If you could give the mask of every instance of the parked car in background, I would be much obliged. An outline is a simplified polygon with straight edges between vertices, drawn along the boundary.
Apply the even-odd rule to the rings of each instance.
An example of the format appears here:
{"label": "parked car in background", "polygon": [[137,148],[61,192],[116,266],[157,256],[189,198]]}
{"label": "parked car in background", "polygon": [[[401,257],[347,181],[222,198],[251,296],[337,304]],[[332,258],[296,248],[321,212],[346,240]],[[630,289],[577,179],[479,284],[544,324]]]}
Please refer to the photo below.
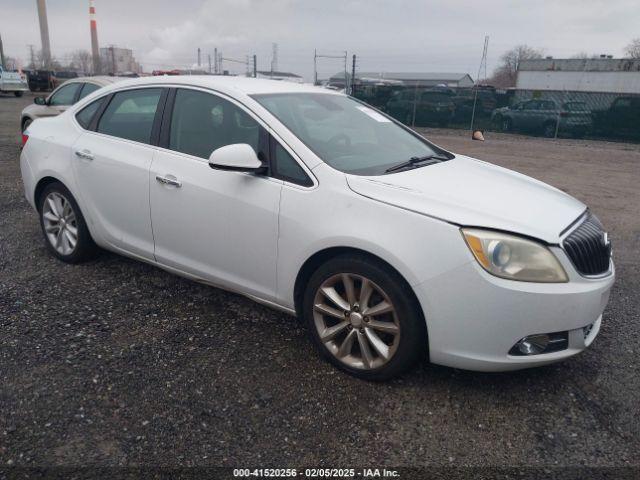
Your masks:
{"label": "parked car in background", "polygon": [[599,111],[594,111],[594,127],[597,133],[609,136],[640,138],[640,96],[624,96],[616,98],[608,109]]}
{"label": "parked car in background", "polygon": [[73,71],[56,71],[52,73],[51,81],[54,89],[58,87],[67,81],[71,79],[78,78],[79,76],[77,72]]}
{"label": "parked car in background", "polygon": [[0,64],[0,93],[12,93],[17,97],[22,96],[24,92],[29,90],[28,84],[26,79],[26,75],[20,72],[13,70],[4,70]]}
{"label": "parked car in background", "polygon": [[34,92],[39,91],[48,91],[53,90],[53,78],[54,72],[47,70],[32,70],[28,71],[27,76],[28,81],[29,89]]}
{"label": "parked car in background", "polygon": [[500,129],[505,132],[519,131],[541,134],[547,137],[554,137],[556,132],[571,135],[575,137],[581,137],[593,129],[592,113],[584,102],[574,101],[564,102],[559,109],[556,102],[551,100],[530,100],[517,103],[509,107],[505,107],[494,110],[491,121]]}
{"label": "parked car in background", "polygon": [[419,126],[437,125],[443,127],[447,126],[452,119],[455,111],[455,106],[450,93],[437,88],[429,89],[419,89],[408,87],[408,88],[394,92],[386,105],[384,111],[405,124]]}
{"label": "parked car in background", "polygon": [[100,76],[94,77],[86,77],[69,80],[55,90],[48,97],[35,97],[33,105],[29,105],[22,111],[20,123],[23,132],[36,118],[56,116],[65,111],[67,108],[86,96],[104,86],[108,85],[123,79],[118,77]]}
{"label": "parked car in background", "polygon": [[467,121],[471,119],[475,103],[475,117],[489,117],[496,108],[497,104],[495,89],[487,87],[480,87],[476,90],[475,88],[467,89],[459,89],[452,99],[455,105],[455,121]]}
{"label": "parked car in background", "polygon": [[[448,152],[381,112],[349,96],[321,88],[287,82],[228,76],[185,76],[136,79],[105,87],[59,116],[35,122],[24,132],[20,165],[26,198],[38,216],[46,248],[58,260],[75,264],[91,257],[99,246],[152,264],[174,273],[240,293],[303,319],[319,352],[337,367],[363,379],[382,380],[400,374],[424,355],[433,362],[452,367],[485,371],[514,370],[557,362],[585,350],[597,336],[615,275],[608,235],[586,205],[553,187],[487,162]],[[264,329],[291,328],[284,319],[282,325],[263,325]]]}

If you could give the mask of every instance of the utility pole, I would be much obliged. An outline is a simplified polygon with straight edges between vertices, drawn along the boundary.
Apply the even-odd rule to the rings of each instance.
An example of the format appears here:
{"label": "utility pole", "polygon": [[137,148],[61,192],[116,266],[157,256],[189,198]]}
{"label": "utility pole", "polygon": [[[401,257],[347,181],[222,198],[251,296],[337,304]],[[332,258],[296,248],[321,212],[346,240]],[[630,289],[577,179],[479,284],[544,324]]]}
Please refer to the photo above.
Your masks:
{"label": "utility pole", "polygon": [[4,52],[2,40],[2,38],[0,34],[0,68],[1,66],[4,70],[6,68]]}
{"label": "utility pole", "polygon": [[211,75],[212,71],[212,67],[211,56],[212,55],[208,54],[208,71]]}
{"label": "utility pole", "polygon": [[30,50],[30,67],[31,69],[35,69],[37,68],[35,54],[34,46],[33,44],[29,44],[28,46]]}
{"label": "utility pole", "polygon": [[112,44],[109,48],[110,49],[112,68],[112,72],[111,72],[115,77],[115,75],[117,72],[114,47]]}
{"label": "utility pole", "polygon": [[349,91],[349,86],[347,68],[347,57],[348,55],[346,50],[344,53],[344,70],[345,86],[345,90],[344,88],[345,94]]}
{"label": "utility pole", "polygon": [[218,74],[218,52],[217,48],[214,48],[214,73],[217,74]]}
{"label": "utility pole", "polygon": [[314,85],[316,85],[318,84],[317,71],[317,49],[314,49]]}
{"label": "utility pole", "polygon": [[257,57],[254,53],[253,58],[253,77],[256,78],[257,78]]}
{"label": "utility pole", "polygon": [[37,6],[40,26],[40,30],[42,47],[42,54],[45,68],[49,68],[51,64],[51,51],[47,16],[46,5],[45,0],[37,0]]}
{"label": "utility pole", "polygon": [[356,56],[357,55],[353,54],[352,61],[351,83],[351,96],[355,96],[355,81],[356,61]]}
{"label": "utility pole", "polygon": [[200,69],[201,66],[201,51],[200,47],[198,47],[197,52],[197,64]]}

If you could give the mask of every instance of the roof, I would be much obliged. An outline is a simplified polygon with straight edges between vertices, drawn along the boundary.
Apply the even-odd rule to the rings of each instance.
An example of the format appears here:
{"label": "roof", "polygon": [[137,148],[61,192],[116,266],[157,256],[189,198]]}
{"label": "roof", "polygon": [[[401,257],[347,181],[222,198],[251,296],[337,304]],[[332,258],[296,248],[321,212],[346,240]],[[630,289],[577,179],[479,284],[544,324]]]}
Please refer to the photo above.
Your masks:
{"label": "roof", "polygon": [[102,76],[89,76],[85,77],[78,77],[70,78],[63,83],[68,83],[87,82],[96,84],[101,86],[105,86],[110,85],[117,82],[120,82],[126,79],[126,77]]}
{"label": "roof", "polygon": [[640,60],[626,59],[602,58],[576,59],[557,59],[549,58],[547,59],[536,59],[522,60],[518,67],[518,71],[570,71],[589,72],[598,71],[603,72],[607,71],[636,72],[640,72]]}
{"label": "roof", "polygon": [[133,79],[123,78],[118,83],[117,87],[152,85],[187,85],[214,89],[233,96],[239,94],[250,95],[254,94],[277,93],[311,92],[329,94],[337,94],[326,89],[308,84],[302,84],[291,82],[284,82],[276,80],[236,76],[204,75],[181,75],[177,76],[160,76],[144,77]]}
{"label": "roof", "polygon": [[281,77],[302,78],[301,76],[290,72],[274,71],[257,71],[257,73],[263,75],[268,76]]}

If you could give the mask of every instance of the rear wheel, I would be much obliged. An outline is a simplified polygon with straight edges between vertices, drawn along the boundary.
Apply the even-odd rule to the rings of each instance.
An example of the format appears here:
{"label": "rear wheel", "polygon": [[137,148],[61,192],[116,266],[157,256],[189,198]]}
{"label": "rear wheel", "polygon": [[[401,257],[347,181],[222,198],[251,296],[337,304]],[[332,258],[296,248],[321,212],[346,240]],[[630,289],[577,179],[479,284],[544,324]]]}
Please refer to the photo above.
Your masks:
{"label": "rear wheel", "polygon": [[384,380],[400,374],[407,369],[426,351],[427,341],[425,322],[420,309],[407,284],[397,273],[383,264],[367,257],[349,254],[337,257],[324,264],[312,275],[305,292],[303,308],[303,314],[313,340],[324,357],[337,367],[357,377],[369,380]]}
{"label": "rear wheel", "polygon": [[67,263],[78,263],[92,258],[97,252],[97,247],[93,241],[87,227],[83,216],[75,200],[67,188],[60,183],[55,182],[46,186],[39,199],[39,210],[41,226],[46,246],[55,257]]}
{"label": "rear wheel", "polygon": [[15,91],[14,94],[16,97],[21,97],[23,96],[23,92],[21,91]]}

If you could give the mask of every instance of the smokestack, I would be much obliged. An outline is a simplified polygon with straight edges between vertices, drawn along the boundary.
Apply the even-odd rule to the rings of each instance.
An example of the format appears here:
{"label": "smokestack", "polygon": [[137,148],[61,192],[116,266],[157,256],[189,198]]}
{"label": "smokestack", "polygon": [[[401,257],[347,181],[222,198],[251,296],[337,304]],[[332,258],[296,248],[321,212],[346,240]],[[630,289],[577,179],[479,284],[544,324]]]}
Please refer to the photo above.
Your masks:
{"label": "smokestack", "polygon": [[48,68],[51,64],[51,50],[50,45],[48,24],[45,0],[37,0],[38,13],[39,17],[40,28],[42,48],[42,56],[44,63],[44,67]]}
{"label": "smokestack", "polygon": [[4,52],[2,40],[2,38],[0,34],[0,68],[1,66],[4,70],[6,68]]}
{"label": "smokestack", "polygon": [[95,17],[95,11],[94,0],[90,0],[89,3],[90,28],[91,38],[92,55],[93,59],[93,73],[97,75],[101,73],[100,57],[98,40],[97,31],[97,23]]}

